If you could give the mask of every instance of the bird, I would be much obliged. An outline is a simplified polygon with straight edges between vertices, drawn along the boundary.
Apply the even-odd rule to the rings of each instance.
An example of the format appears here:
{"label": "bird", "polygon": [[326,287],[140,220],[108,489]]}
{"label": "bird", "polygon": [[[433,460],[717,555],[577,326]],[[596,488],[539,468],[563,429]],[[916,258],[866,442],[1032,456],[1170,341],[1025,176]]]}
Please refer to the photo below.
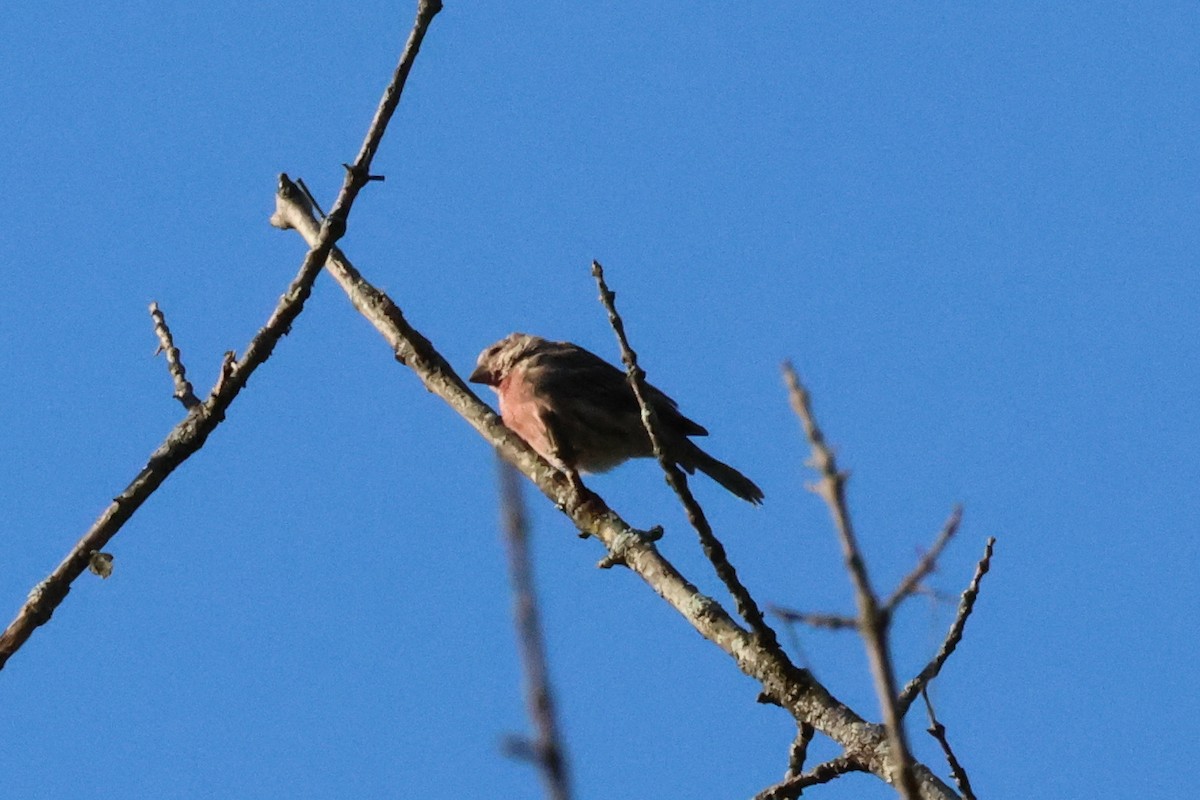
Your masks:
{"label": "bird", "polygon": [[[545,459],[574,478],[578,472],[602,473],[630,459],[654,456],[651,441],[643,426],[639,405],[624,372],[586,349],[570,342],[553,341],[516,331],[482,350],[468,381],[491,387],[498,396],[502,421]],[[659,423],[658,432],[666,458],[692,475],[698,469],[738,497],[758,506],[764,498],[762,490],[741,472],[708,454],[688,437],[709,435],[707,429],[680,413],[674,400],[658,389],[646,383],[644,396],[656,413]]]}

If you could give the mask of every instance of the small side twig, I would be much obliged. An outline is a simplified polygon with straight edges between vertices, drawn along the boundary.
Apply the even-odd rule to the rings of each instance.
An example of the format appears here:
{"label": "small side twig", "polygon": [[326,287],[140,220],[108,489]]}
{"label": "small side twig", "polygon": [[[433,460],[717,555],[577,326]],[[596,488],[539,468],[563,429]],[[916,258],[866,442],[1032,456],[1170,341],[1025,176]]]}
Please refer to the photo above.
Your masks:
{"label": "small side twig", "polygon": [[794,800],[802,795],[805,788],[829,782],[842,775],[852,772],[865,772],[867,768],[860,759],[844,755],[818,765],[812,769],[798,775],[789,777],[755,795],[753,800]]}
{"label": "small side twig", "polygon": [[739,578],[722,544],[713,532],[702,509],[691,492],[682,471],[667,457],[659,434],[657,415],[646,397],[645,371],[637,364],[637,358],[628,341],[623,322],[615,307],[615,293],[609,289],[604,278],[603,268],[598,261],[592,261],[592,274],[598,285],[601,300],[619,344],[631,387],[641,410],[642,421],[651,442],[654,455],[664,472],[669,484],[680,499],[690,522],[698,534],[706,557],[713,564],[717,574],[734,599],[738,612],[768,649],[779,652],[780,648],[775,631],[769,626],[756,602]]}
{"label": "small side twig", "polygon": [[538,609],[528,545],[528,522],[517,471],[505,461],[498,459],[502,514],[514,600],[514,612],[518,641],[525,678],[528,711],[536,732],[533,740],[510,738],[506,749],[512,754],[529,760],[537,766],[542,776],[547,796],[553,800],[569,800],[571,796],[568,766],[555,711],[555,704],[550,683],[542,629]]}
{"label": "small side twig", "polygon": [[797,611],[773,605],[768,605],[768,612],[788,623],[802,623],[811,627],[832,630],[838,630],[857,629],[859,624],[857,619],[844,615]]}
{"label": "small side twig", "polygon": [[890,617],[901,602],[919,591],[922,582],[936,567],[937,560],[944,549],[957,532],[962,518],[962,506],[955,506],[931,548],[919,561],[917,565],[901,582],[883,606],[883,612]]}
{"label": "small side twig", "polygon": [[813,490],[824,499],[829,509],[842,546],[845,565],[854,586],[859,613],[859,629],[865,644],[893,757],[893,783],[906,800],[917,800],[919,793],[913,762],[903,726],[903,718],[897,703],[896,683],[888,638],[888,615],[880,608],[877,596],[871,586],[865,562],[858,547],[849,512],[845,492],[847,474],[839,470],[835,458],[814,418],[808,394],[791,364],[785,362],[783,369],[791,403],[802,424],[811,447],[810,465],[818,472],[820,479]]}
{"label": "small side twig", "polygon": [[961,597],[956,616],[939,651],[920,673],[908,683],[898,697],[897,703],[901,714],[906,713],[918,693],[925,685],[939,674],[944,664],[956,648],[962,638],[966,622],[973,610],[983,576],[988,572],[995,542],[995,537],[989,537],[985,546],[985,552],[978,564],[970,584]]}
{"label": "small side twig", "polygon": [[154,330],[159,342],[158,352],[165,353],[169,372],[172,378],[174,386],[173,396],[189,411],[200,404],[200,400],[194,393],[192,385],[186,378],[186,371],[182,362],[179,349],[175,346],[171,332],[166,323],[164,315],[156,301],[152,302],[148,308],[154,324]]}
{"label": "small side twig", "polygon": [[928,696],[927,687],[923,686],[920,691],[924,700],[931,726],[926,730],[940,745],[947,760],[952,776],[962,795],[964,800],[976,800],[971,787],[970,782],[965,770],[958,760],[949,743],[944,725],[940,723],[936,717],[932,703]]}

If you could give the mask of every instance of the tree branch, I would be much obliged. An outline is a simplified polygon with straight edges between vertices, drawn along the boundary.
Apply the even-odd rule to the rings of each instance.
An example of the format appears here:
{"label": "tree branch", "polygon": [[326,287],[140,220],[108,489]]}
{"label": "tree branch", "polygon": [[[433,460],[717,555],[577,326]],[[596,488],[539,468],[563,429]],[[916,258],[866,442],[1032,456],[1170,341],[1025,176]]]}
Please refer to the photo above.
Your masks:
{"label": "tree branch", "polygon": [[158,352],[164,353],[167,361],[169,374],[171,375],[175,389],[173,396],[181,402],[186,410],[190,410],[201,403],[195,394],[192,385],[186,378],[186,371],[182,362],[179,349],[175,346],[171,332],[166,323],[165,318],[157,303],[151,302],[149,309],[154,325],[154,330],[159,342]]}
{"label": "tree branch", "polygon": [[957,532],[962,518],[962,506],[955,506],[938,537],[930,549],[920,560],[915,568],[903,579],[884,605],[883,611],[890,618],[896,608],[903,600],[917,592],[922,582],[936,567],[936,562],[945,547]]}
{"label": "tree branch", "polygon": [[922,687],[921,694],[925,704],[930,722],[930,727],[926,730],[940,745],[947,760],[952,776],[962,795],[964,800],[976,800],[971,787],[970,782],[965,770],[958,760],[949,743],[946,733],[945,726],[940,723],[936,717],[933,706],[928,696],[927,687]]}
{"label": "tree branch", "polygon": [[93,551],[100,551],[176,468],[202,447],[254,371],[269,358],[275,347],[302,310],[314,282],[335,242],[344,234],[346,221],[355,198],[367,181],[371,160],[386,129],[429,23],[441,7],[440,0],[421,0],[416,20],[395,73],[372,122],[357,160],[347,172],[344,184],[325,223],[316,230],[300,269],[263,328],[251,339],[242,358],[236,361],[228,353],[217,386],[204,402],[193,406],[151,455],[145,467],[99,517],[51,574],[32,589],[13,621],[0,636],[0,670],[36,629],[47,621],[68,594],[72,582],[86,570]]}
{"label": "tree branch", "polygon": [[829,630],[843,630],[852,629],[857,630],[859,624],[858,619],[844,615],[797,611],[773,605],[768,605],[768,612],[789,623],[802,623],[815,628],[823,628]]}
{"label": "tree branch", "polygon": [[769,649],[779,650],[779,644],[775,633],[766,622],[756,602],[739,578],[735,569],[729,560],[723,545],[713,532],[701,507],[690,490],[683,472],[667,457],[660,437],[656,412],[646,398],[645,371],[637,364],[637,357],[626,337],[623,321],[615,308],[615,293],[610,290],[605,281],[602,267],[598,261],[592,261],[592,273],[600,292],[600,299],[607,311],[610,323],[617,337],[629,382],[640,408],[643,425],[650,439],[654,455],[665,474],[668,483],[680,499],[690,523],[698,534],[703,551],[734,600],[739,614]]}
{"label": "tree branch", "polygon": [[812,726],[805,722],[800,722],[797,733],[789,749],[789,762],[785,778],[791,778],[801,774],[807,755],[807,751],[815,732]]}
{"label": "tree branch", "polygon": [[923,687],[940,673],[941,669],[961,640],[967,619],[973,610],[983,576],[988,572],[995,542],[995,537],[989,537],[986,543],[984,555],[979,562],[971,582],[962,595],[956,616],[941,647],[936,655],[919,674],[908,683],[900,694],[897,702],[901,715],[905,714]]}
{"label": "tree branch", "polygon": [[888,638],[888,615],[880,609],[877,597],[871,586],[865,563],[859,550],[850,518],[845,494],[846,474],[838,469],[835,458],[813,416],[808,394],[791,365],[784,363],[784,374],[793,408],[802,423],[812,451],[810,465],[821,475],[815,491],[823,498],[828,506],[841,542],[845,564],[853,582],[859,613],[859,629],[865,643],[885,724],[895,761],[892,782],[906,800],[915,800],[919,791],[896,697],[896,683]]}
{"label": "tree branch", "polygon": [[557,722],[532,572],[532,562],[528,548],[528,522],[517,472],[509,463],[498,460],[502,515],[514,600],[514,611],[519,649],[526,681],[526,696],[529,715],[537,734],[527,749],[542,776],[547,796],[553,800],[571,800],[570,779],[566,756]]}

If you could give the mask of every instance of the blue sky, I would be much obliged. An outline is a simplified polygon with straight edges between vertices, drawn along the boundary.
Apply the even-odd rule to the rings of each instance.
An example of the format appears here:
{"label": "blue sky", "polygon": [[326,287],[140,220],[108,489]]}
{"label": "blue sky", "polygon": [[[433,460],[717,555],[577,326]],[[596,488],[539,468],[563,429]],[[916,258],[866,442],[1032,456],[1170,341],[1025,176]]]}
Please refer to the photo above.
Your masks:
{"label": "blue sky", "polygon": [[[616,350],[587,267],[601,260],[649,377],[712,431],[709,447],[764,487],[767,503],[755,510],[701,480],[695,485],[740,572],[763,603],[848,612],[853,601],[824,508],[804,488],[806,451],[779,380],[778,363],[790,357],[812,389],[817,413],[851,478],[851,505],[878,584],[902,577],[957,501],[965,504],[964,528],[931,583],[950,594],[964,588],[988,535],[999,544],[964,644],[934,688],[940,713],[981,797],[1173,796],[1194,785],[1179,747],[1197,736],[1198,448],[1200,13],[1193,3],[927,4],[556,4],[450,3],[434,24],[375,167],[388,177],[360,197],[343,244],[351,258],[464,371],[481,348],[514,329],[576,341],[615,360]],[[324,276],[307,309],[202,451],[178,471],[114,540],[115,576],[81,579],[57,614],[0,673],[0,769],[12,797],[540,797],[532,770],[499,754],[498,741],[525,726],[489,447],[402,368]],[[356,150],[412,20],[411,4],[212,3],[180,8],[153,3],[21,5],[0,26],[0,184],[10,199],[0,241],[8,257],[0,308],[1,600],[13,613],[181,417],[145,309],[161,303],[197,388],[210,388],[224,350],[244,348],[298,267],[302,242],[267,225],[276,173],[302,176],[327,205]],[[531,494],[537,563],[552,662],[580,798],[748,797],[782,775],[791,731],[783,713],[753,703],[757,688],[628,572],[595,570],[601,552]],[[646,461],[591,482],[632,523],[665,525],[664,553],[710,593],[719,589],[654,465]],[[860,644],[850,636],[797,630],[793,651],[843,700],[872,717],[876,708]],[[903,677],[920,668],[952,619],[953,606],[913,600],[899,619],[895,654]],[[854,777],[820,791],[824,798],[894,796],[874,779]],[[919,756],[942,768],[917,716],[910,731]]]}

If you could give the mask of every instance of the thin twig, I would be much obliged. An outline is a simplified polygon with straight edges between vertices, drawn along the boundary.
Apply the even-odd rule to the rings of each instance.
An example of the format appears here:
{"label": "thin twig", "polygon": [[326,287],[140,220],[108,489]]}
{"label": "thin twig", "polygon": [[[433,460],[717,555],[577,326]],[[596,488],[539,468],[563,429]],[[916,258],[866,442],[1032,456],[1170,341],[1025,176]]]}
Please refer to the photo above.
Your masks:
{"label": "thin twig", "polygon": [[962,638],[967,620],[973,610],[983,576],[988,572],[995,542],[995,537],[989,537],[985,546],[985,552],[978,564],[970,584],[961,597],[956,616],[939,651],[920,673],[908,683],[900,694],[897,702],[901,714],[906,713],[921,688],[938,675],[946,661],[954,651]]}
{"label": "thin twig", "polygon": [[844,755],[821,764],[799,775],[789,777],[755,795],[754,800],[793,800],[801,796],[805,788],[829,782],[842,775],[852,772],[860,772],[867,771],[867,767],[859,759]]}
{"label": "thin twig", "polygon": [[518,641],[525,677],[528,712],[537,736],[524,748],[541,773],[547,796],[553,800],[571,800],[570,781],[567,761],[556,716],[532,572],[532,561],[528,546],[529,526],[517,472],[510,464],[498,460],[502,514],[514,600],[514,613]]}
{"label": "thin twig", "polygon": [[885,725],[892,750],[893,764],[893,784],[906,800],[915,800],[920,794],[903,725],[903,717],[898,708],[896,682],[888,637],[888,617],[880,608],[877,596],[872,588],[851,522],[845,491],[847,475],[838,468],[836,460],[815,420],[808,395],[793,367],[785,362],[783,369],[791,403],[803,426],[812,451],[810,464],[821,477],[814,490],[824,499],[829,509],[842,546],[845,565],[853,583],[859,614],[859,630],[865,644]]}
{"label": "thin twig", "polygon": [[936,567],[937,559],[958,530],[962,516],[962,506],[955,506],[931,548],[919,561],[917,565],[901,582],[883,606],[884,613],[890,617],[901,602],[918,591],[922,582]]}
{"label": "thin twig", "polygon": [[835,630],[858,629],[859,621],[855,618],[843,615],[796,611],[773,605],[768,605],[768,612],[789,623],[801,623],[816,628]]}
{"label": "thin twig", "polygon": [[37,628],[49,620],[70,590],[71,583],[87,569],[92,551],[101,551],[141,505],[179,465],[202,447],[256,368],[265,362],[302,310],[314,282],[338,238],[344,233],[346,221],[354,200],[369,175],[370,162],[379,145],[427,27],[441,6],[440,0],[421,0],[416,21],[397,69],[372,122],[354,168],[349,171],[329,217],[317,233],[299,271],[265,325],[249,343],[241,360],[222,370],[222,379],[212,394],[173,429],[154,452],[143,469],[99,517],[51,574],[33,589],[9,626],[0,635],[0,670]]}
{"label": "thin twig", "polygon": [[691,492],[683,473],[667,455],[658,432],[659,428],[657,416],[653,407],[646,397],[645,371],[637,364],[637,356],[628,342],[623,322],[615,307],[615,295],[606,284],[602,267],[598,261],[592,261],[592,274],[598,285],[601,301],[607,312],[611,326],[617,338],[632,390],[640,408],[643,425],[650,439],[654,455],[664,472],[668,483],[680,499],[690,523],[697,532],[704,552],[735,601],[738,612],[769,649],[780,650],[775,631],[769,626],[752,595],[741,582],[722,544],[713,532],[700,505]]}
{"label": "thin twig", "polygon": [[944,725],[940,723],[936,717],[933,706],[928,696],[927,686],[922,686],[921,695],[924,700],[931,726],[926,730],[940,745],[947,760],[952,776],[962,795],[964,800],[976,800],[971,787],[967,773],[958,760],[949,743]]}
{"label": "thin twig", "polygon": [[175,390],[173,395],[188,411],[201,404],[194,392],[192,385],[186,378],[186,371],[182,362],[179,349],[175,346],[171,332],[166,323],[165,318],[157,302],[151,302],[149,309],[154,325],[154,331],[159,341],[159,352],[165,353],[169,373],[172,378]]}
{"label": "thin twig", "polygon": [[[808,720],[820,732],[855,752],[886,754],[887,738],[832,695],[805,670],[794,666],[782,651],[768,650],[758,638],[744,629],[718,602],[701,594],[656,548],[653,534],[633,528],[595,494],[579,495],[560,470],[549,464],[505,425],[497,414],[480,400],[427,338],[409,323],[393,300],[364,278],[339,249],[333,249],[325,268],[344,290],[355,308],[378,330],[399,362],[409,367],[427,390],[441,398],[507,460],[520,470],[568,517],[581,533],[597,538],[609,552],[606,563],[623,565],[637,575],[702,635],[731,657],[739,669],[762,685],[762,694],[787,710],[797,721]],[[310,243],[319,226],[300,198],[299,190],[282,179],[273,224],[294,229]],[[957,797],[953,790],[924,766],[917,766],[925,798],[947,800]],[[883,755],[865,767],[885,780],[891,773]]]}

